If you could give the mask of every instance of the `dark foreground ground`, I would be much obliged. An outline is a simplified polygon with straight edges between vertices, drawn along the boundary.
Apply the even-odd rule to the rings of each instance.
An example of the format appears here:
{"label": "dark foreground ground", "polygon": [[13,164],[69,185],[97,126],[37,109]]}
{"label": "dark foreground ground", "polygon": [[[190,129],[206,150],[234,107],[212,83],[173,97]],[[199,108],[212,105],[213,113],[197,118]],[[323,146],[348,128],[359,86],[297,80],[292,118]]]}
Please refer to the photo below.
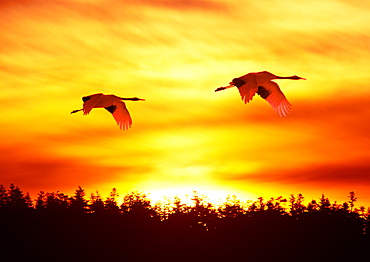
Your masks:
{"label": "dark foreground ground", "polygon": [[363,207],[356,209],[354,205],[356,198],[354,192],[350,192],[349,201],[342,204],[332,203],[323,195],[320,201],[311,201],[307,206],[303,205],[304,197],[291,195],[289,200],[280,197],[266,201],[261,198],[245,207],[235,198],[228,198],[222,207],[214,207],[195,192],[192,199],[194,203],[190,206],[182,203],[180,199],[152,206],[145,194],[134,192],[125,196],[122,205],[118,206],[116,200],[117,194],[114,188],[109,197],[104,200],[97,194],[92,194],[89,200],[85,200],[85,192],[80,186],[73,197],[69,197],[61,193],[47,193],[40,191],[38,198],[34,201],[26,194],[12,184],[8,190],[0,184],[0,261],[90,261],[167,262],[239,261],[264,262],[276,261],[313,262],[370,261],[370,213]]}
{"label": "dark foreground ground", "polygon": [[174,215],[167,220],[162,221],[157,217],[146,216],[142,214],[82,214],[43,212],[29,210],[29,212],[2,212],[0,216],[0,261],[192,261],[370,261],[370,244],[368,235],[364,233],[363,219],[343,213],[307,213],[294,217],[272,212],[258,212],[242,215],[232,218],[216,218],[212,220],[181,214]]}

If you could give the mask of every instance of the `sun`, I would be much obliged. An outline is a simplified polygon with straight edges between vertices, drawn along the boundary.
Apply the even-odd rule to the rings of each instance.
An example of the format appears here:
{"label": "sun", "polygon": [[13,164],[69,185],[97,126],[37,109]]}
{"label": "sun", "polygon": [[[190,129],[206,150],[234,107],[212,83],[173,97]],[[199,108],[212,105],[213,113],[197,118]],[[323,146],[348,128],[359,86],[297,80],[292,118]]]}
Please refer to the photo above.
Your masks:
{"label": "sun", "polygon": [[[204,166],[188,166],[190,167],[178,168],[172,168],[171,170],[167,170],[168,174],[163,174],[161,179],[151,179],[141,183],[138,187],[142,191],[148,194],[149,199],[154,203],[166,199],[172,199],[177,196],[184,204],[191,205],[193,204],[192,197],[196,194],[202,197],[207,202],[217,206],[225,203],[227,196],[234,195],[242,201],[254,199],[257,197],[254,194],[245,190],[235,190],[235,187],[229,186],[222,181],[218,181],[211,176],[212,171],[211,168]],[[165,180],[162,179],[171,174],[171,179]]]}

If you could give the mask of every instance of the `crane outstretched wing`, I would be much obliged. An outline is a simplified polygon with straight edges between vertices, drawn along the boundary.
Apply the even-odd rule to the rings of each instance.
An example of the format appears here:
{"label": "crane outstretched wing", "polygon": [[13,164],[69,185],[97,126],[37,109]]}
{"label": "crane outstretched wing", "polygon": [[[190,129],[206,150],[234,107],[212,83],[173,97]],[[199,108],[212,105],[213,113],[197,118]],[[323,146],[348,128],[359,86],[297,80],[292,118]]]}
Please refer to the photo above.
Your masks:
{"label": "crane outstretched wing", "polygon": [[247,103],[252,100],[253,96],[255,95],[258,90],[257,80],[257,76],[254,74],[248,74],[244,76],[241,76],[243,77],[233,79],[233,81],[234,85],[238,87],[239,92],[244,103]]}
{"label": "crane outstretched wing", "polygon": [[131,127],[132,123],[132,120],[124,102],[118,101],[120,102],[116,102],[112,105],[104,108],[111,113],[116,121],[118,126],[123,130],[127,130]]}
{"label": "crane outstretched wing", "polygon": [[276,83],[272,81],[268,81],[261,86],[258,86],[258,90],[257,93],[271,105],[279,115],[280,116],[286,116],[291,108],[291,104],[288,101],[285,96],[280,89],[277,83]]}
{"label": "crane outstretched wing", "polygon": [[93,108],[97,105],[103,96],[103,94],[101,93],[97,93],[99,94],[96,94],[84,97],[82,99],[84,103],[83,106],[83,113],[84,115],[88,115]]}

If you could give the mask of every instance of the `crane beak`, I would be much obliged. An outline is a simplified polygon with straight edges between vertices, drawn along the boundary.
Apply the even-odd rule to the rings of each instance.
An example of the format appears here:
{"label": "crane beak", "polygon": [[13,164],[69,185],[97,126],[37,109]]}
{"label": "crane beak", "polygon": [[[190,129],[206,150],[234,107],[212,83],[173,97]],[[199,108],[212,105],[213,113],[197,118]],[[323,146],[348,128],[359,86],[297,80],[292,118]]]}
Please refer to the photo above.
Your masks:
{"label": "crane beak", "polygon": [[129,99],[122,98],[120,98],[124,100],[139,101],[145,101],[145,99],[141,99],[137,97],[132,97],[134,98],[127,98]]}

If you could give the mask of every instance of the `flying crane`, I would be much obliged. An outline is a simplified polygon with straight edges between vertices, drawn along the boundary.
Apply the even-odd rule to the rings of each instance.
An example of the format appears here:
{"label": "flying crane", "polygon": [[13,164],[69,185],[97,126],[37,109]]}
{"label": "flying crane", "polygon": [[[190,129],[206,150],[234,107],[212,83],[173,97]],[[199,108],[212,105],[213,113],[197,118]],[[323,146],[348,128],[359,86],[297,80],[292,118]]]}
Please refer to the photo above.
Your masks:
{"label": "flying crane", "polygon": [[113,95],[105,95],[101,93],[97,93],[92,95],[86,96],[82,98],[83,102],[83,108],[81,109],[72,111],[71,114],[81,111],[83,111],[83,115],[88,115],[93,108],[104,108],[112,114],[118,125],[122,130],[126,130],[130,128],[132,124],[132,120],[124,102],[121,100],[138,101],[145,101],[144,99],[140,99],[136,97],[130,98],[124,98]]}
{"label": "flying crane", "polygon": [[277,76],[271,73],[266,71],[261,72],[249,73],[240,77],[233,79],[228,86],[216,88],[215,92],[227,89],[236,86],[238,89],[242,99],[246,103],[252,100],[252,99],[256,93],[268,102],[275,110],[280,116],[286,116],[290,109],[291,109],[291,105],[283,93],[280,89],[277,83],[270,80],[276,79],[307,80],[304,78],[302,78],[295,75],[286,77]]}

